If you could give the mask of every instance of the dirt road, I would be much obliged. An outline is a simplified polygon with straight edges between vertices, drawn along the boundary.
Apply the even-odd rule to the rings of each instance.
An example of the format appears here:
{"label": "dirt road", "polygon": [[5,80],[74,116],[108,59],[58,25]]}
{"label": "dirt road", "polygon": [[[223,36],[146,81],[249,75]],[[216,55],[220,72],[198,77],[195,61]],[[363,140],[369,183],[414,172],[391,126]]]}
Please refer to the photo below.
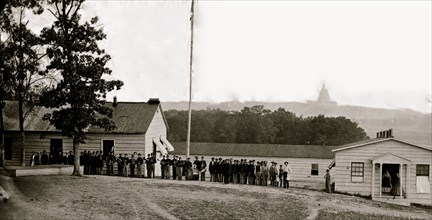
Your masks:
{"label": "dirt road", "polygon": [[385,218],[400,219],[432,219],[431,210],[413,207],[405,207],[377,202],[362,198],[337,194],[329,194],[318,191],[296,188],[286,190],[278,188],[215,183],[151,179],[141,179],[101,176],[74,177],[70,176],[35,176],[14,178],[2,177],[0,183],[11,195],[9,202],[0,204],[0,219],[7,219],[152,219],[381,219]]}

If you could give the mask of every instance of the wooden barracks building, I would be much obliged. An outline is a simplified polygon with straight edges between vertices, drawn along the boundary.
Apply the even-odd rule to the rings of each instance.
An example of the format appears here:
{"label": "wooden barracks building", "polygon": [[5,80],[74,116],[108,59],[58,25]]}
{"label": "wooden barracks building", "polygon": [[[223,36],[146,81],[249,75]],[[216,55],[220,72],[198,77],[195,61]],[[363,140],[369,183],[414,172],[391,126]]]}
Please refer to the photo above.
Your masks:
{"label": "wooden barracks building", "polygon": [[[91,151],[102,151],[105,155],[114,148],[115,154],[124,153],[130,155],[134,152],[140,153],[146,156],[151,153],[156,153],[157,158],[175,149],[173,147],[167,139],[167,132],[168,126],[160,103],[158,99],[151,99],[147,102],[118,102],[116,101],[105,104],[114,110],[112,119],[115,123],[117,128],[111,132],[107,132],[99,128],[88,128],[86,144],[80,144],[80,151],[88,150]],[[36,107],[26,118],[24,126],[25,133],[26,165],[28,165],[30,160],[31,152],[41,152],[45,150],[48,154],[61,152],[63,154],[72,150],[72,140],[64,136],[46,121],[42,119],[43,115],[51,110],[41,107]],[[21,165],[21,158],[20,139],[18,117],[18,103],[13,101],[7,101],[4,111],[5,139],[5,160],[6,166],[17,166]]]}
{"label": "wooden barracks building", "polygon": [[357,142],[345,145],[333,150],[335,154],[335,169],[334,173],[335,185],[335,190],[341,192],[366,196],[370,196],[377,200],[390,199],[394,197],[383,190],[383,176],[386,171],[389,171],[392,180],[396,179],[396,174],[398,174],[400,179],[400,195],[396,199],[409,203],[432,204],[432,196],[431,192],[432,184],[431,178],[432,174],[432,148],[418,145],[410,143],[394,138],[389,130],[377,134],[377,138],[369,140]]}

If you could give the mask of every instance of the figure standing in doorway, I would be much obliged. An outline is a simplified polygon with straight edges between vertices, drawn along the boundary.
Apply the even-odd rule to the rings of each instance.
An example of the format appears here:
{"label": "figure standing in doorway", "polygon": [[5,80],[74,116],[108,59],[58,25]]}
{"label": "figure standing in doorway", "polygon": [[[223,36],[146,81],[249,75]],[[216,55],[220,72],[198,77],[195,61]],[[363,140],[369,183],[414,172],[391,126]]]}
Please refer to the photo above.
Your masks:
{"label": "figure standing in doorway", "polygon": [[389,193],[392,187],[391,180],[391,176],[388,170],[387,169],[383,176],[382,182],[383,192]]}
{"label": "figure standing in doorway", "polygon": [[396,173],[396,178],[395,176],[394,184],[391,190],[391,194],[395,197],[393,197],[394,200],[396,196],[400,196],[400,180],[399,173]]}

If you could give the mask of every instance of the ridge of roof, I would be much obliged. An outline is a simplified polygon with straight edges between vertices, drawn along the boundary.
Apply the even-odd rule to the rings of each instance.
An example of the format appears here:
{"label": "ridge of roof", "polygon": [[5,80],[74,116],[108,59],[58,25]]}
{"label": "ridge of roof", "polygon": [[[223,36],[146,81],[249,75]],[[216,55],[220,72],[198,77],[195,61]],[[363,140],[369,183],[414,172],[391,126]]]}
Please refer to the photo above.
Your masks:
{"label": "ridge of roof", "polygon": [[[191,142],[190,149],[190,154],[193,155],[232,156],[243,157],[267,157],[290,158],[303,158],[326,159],[334,159],[334,154],[331,150],[338,146],[312,145],[296,145],[274,144],[258,144],[236,143],[217,143],[195,142]],[[183,155],[186,154],[186,142],[170,142],[176,148],[171,154]]]}
{"label": "ridge of roof", "polygon": [[378,143],[389,141],[391,141],[391,140],[405,144],[423,149],[432,151],[432,148],[427,147],[411,143],[397,139],[393,137],[388,137],[390,138],[378,138],[366,140],[361,141],[343,145],[336,149],[333,149],[332,152],[336,152],[354,148],[368,145]]}
{"label": "ridge of roof", "polygon": [[[157,111],[160,107],[160,103],[134,102],[117,102],[117,106],[113,106],[111,102],[106,102],[105,106],[113,110],[113,115],[111,119],[116,124],[117,128],[113,131],[107,132],[100,128],[96,127],[91,127],[88,129],[88,133],[111,133],[138,134],[146,133],[149,126]],[[60,132],[47,121],[43,120],[44,115],[53,111],[54,110],[47,108],[38,106],[34,108],[34,110],[25,120],[24,127],[26,131],[55,132]],[[4,119],[5,131],[19,131],[19,122],[17,113],[18,111],[18,101],[6,101],[6,105],[4,109]]]}

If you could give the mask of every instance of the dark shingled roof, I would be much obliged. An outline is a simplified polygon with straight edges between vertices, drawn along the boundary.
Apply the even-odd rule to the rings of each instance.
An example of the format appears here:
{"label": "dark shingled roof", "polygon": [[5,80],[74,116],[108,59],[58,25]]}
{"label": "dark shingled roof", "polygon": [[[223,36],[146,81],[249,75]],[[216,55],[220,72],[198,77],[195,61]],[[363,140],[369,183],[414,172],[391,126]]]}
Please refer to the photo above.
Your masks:
{"label": "dark shingled roof", "polygon": [[[338,148],[338,146],[305,145],[290,145],[268,144],[249,144],[227,143],[197,143],[193,142],[190,147],[190,155],[226,156],[270,157],[295,158],[306,158],[329,159],[333,159],[334,157],[332,150]],[[186,155],[186,142],[171,142],[175,149],[175,150],[169,154],[175,155]]]}
{"label": "dark shingled roof", "polygon": [[[107,106],[113,109],[113,115],[112,119],[115,123],[117,127],[115,130],[109,133],[145,133],[147,130],[160,104],[156,102],[147,103],[143,102],[118,102],[115,108],[111,103],[106,103]],[[28,115],[25,121],[24,126],[25,131],[57,131],[54,127],[50,125],[48,121],[44,121],[42,118],[44,114],[52,112],[51,109],[40,107],[36,107],[33,112]],[[18,102],[14,101],[7,101],[4,111],[4,123],[6,131],[19,131],[18,108]],[[88,131],[90,133],[105,133],[105,130],[95,127],[90,127]]]}

